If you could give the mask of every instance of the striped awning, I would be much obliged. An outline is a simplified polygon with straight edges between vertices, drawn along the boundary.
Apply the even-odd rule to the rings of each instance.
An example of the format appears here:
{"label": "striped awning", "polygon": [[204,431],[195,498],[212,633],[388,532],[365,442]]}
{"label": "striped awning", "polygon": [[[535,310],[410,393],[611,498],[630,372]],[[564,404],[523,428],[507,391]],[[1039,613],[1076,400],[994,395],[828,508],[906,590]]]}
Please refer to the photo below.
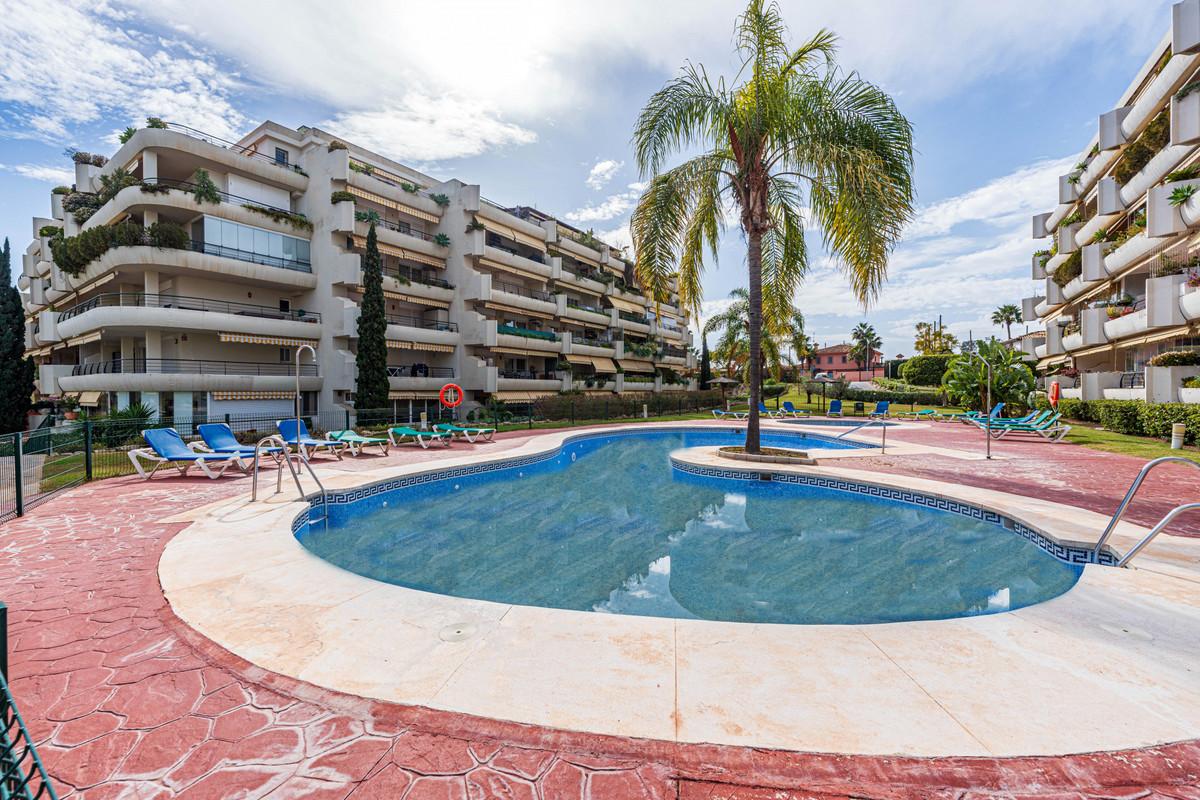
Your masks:
{"label": "striped awning", "polygon": [[583,355],[568,354],[563,357],[572,364],[593,365],[593,360],[591,357]]}
{"label": "striped awning", "polygon": [[440,220],[437,215],[404,203],[386,197],[352,185],[348,185],[347,189],[351,194],[379,205],[399,211],[422,220],[436,223]]}
{"label": "striped awning", "polygon": [[484,227],[487,231],[507,238],[545,252],[546,246],[543,236],[537,236],[518,229],[514,226],[505,225],[477,214],[476,218]]}
{"label": "striped awning", "polygon": [[655,369],[651,362],[638,361],[626,359],[621,359],[617,361],[625,372],[647,373],[654,373]]}
{"label": "striped awning", "polygon": [[1108,351],[1113,348],[1112,343],[1106,343],[1101,345],[1080,350],[1074,351],[1070,353],[1071,357],[1076,358],[1095,354]]}
{"label": "striped awning", "polygon": [[554,314],[545,313],[499,303],[490,302],[486,302],[483,307],[493,310],[501,311],[526,316],[550,320],[554,319]]}
{"label": "striped awning", "polygon": [[261,344],[285,347],[297,347],[306,345],[316,348],[320,342],[316,340],[247,334],[224,332],[219,332],[218,337],[220,342],[227,343]]}
{"label": "striped awning", "polygon": [[426,352],[439,352],[452,353],[456,348],[452,345],[438,344],[430,343],[388,339],[386,343],[387,348],[402,350],[414,350]]}
{"label": "striped awning", "polygon": [[436,400],[440,394],[435,391],[390,391],[388,395],[388,400]]}
{"label": "striped awning", "polygon": [[601,264],[600,260],[571,249],[570,245],[563,247],[563,243],[568,241],[580,247],[587,247],[576,242],[568,236],[567,237],[560,228],[558,232],[558,240],[557,249],[574,259],[580,262],[596,268],[600,268]]}
{"label": "striped awning", "polygon": [[[377,246],[380,253],[420,263],[442,269],[446,267],[445,259],[438,258],[404,248],[381,242],[377,242]],[[355,235],[353,241],[356,248],[366,249],[366,237]]]}
{"label": "striped awning", "polygon": [[531,402],[548,397],[555,396],[557,392],[539,392],[517,391],[499,391],[491,394],[492,399],[506,403],[512,403]]}
{"label": "striped awning", "polygon": [[78,400],[80,406],[87,407],[94,407],[98,406],[103,392],[97,391],[83,391],[85,392],[80,392]]}
{"label": "striped awning", "polygon": [[1119,349],[1168,340],[1180,337],[1193,335],[1189,326],[1183,326],[1168,331],[1155,334],[1118,341],[1113,345],[1115,349]]}
{"label": "striped awning", "polygon": [[617,367],[612,359],[603,357],[591,357],[590,359],[597,372],[601,373],[614,374],[617,372]]}
{"label": "striped awning", "polygon": [[477,259],[477,264],[490,269],[497,270],[540,281],[546,277],[533,270],[529,270],[499,261],[481,257]]}
{"label": "striped awning", "polygon": [[514,355],[540,357],[554,357],[558,354],[553,351],[537,350],[528,348],[501,346],[487,348],[493,352]]}
{"label": "striped awning", "polygon": [[646,314],[646,309],[644,305],[640,305],[614,296],[607,296],[606,298],[610,304],[619,310],[642,315]]}
{"label": "striped awning", "polygon": [[93,342],[98,341],[102,338],[102,332],[95,332],[93,333],[79,336],[53,345],[56,348],[76,346]]}
{"label": "striped awning", "polygon": [[293,392],[283,391],[215,391],[211,393],[211,399],[219,401],[254,400],[292,400],[295,396]]}
{"label": "striped awning", "polygon": [[29,350],[25,352],[26,357],[34,358],[49,355],[53,349],[53,345],[49,345],[33,350]]}
{"label": "striped awning", "polygon": [[384,296],[390,299],[399,300],[429,307],[448,309],[450,305],[449,302],[412,295],[385,291]]}

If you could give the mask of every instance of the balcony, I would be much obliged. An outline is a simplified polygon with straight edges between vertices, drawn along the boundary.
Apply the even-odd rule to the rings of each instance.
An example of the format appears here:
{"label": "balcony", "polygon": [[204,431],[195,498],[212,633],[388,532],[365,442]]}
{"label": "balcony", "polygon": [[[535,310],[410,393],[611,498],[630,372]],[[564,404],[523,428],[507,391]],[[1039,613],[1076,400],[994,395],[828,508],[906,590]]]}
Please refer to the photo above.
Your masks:
{"label": "balcony", "polygon": [[387,371],[389,382],[389,388],[394,391],[416,391],[435,392],[441,389],[446,383],[454,380],[456,371],[451,367],[415,365],[406,365],[388,366]]}
{"label": "balcony", "polygon": [[426,320],[419,317],[408,315],[394,315],[388,314],[386,318],[387,324],[405,327],[444,332],[459,332],[457,323],[438,320]]}
{"label": "balcony", "polygon": [[1117,315],[1104,324],[1104,333],[1108,340],[1113,341],[1145,332],[1149,329],[1144,297],[1132,305],[1121,307],[1110,307],[1110,313],[1116,310]]}
{"label": "balcony", "polygon": [[544,331],[507,324],[501,324],[497,326],[497,335],[509,335],[544,340],[554,342],[558,341],[558,337],[557,333],[550,331]]}
{"label": "balcony", "polygon": [[208,312],[280,320],[287,320],[318,324],[322,321],[319,313],[302,310],[281,311],[278,307],[194,297],[132,293],[103,293],[62,311],[58,321],[64,321],[97,308],[118,307],[163,308]]}
{"label": "balcony", "polygon": [[312,264],[308,259],[291,258],[248,251],[207,242],[192,240],[189,248],[195,252],[267,266],[307,273],[312,273]]}
{"label": "balcony", "polygon": [[561,344],[558,334],[552,331],[546,331],[527,328],[518,325],[498,324],[497,329],[496,347],[501,350],[510,349],[521,351],[535,351],[548,354],[558,354],[561,350]]}
{"label": "balcony", "polygon": [[[169,358],[141,358],[93,362],[73,366],[70,376],[61,376],[58,381],[61,391],[287,391],[295,389],[297,382],[296,366],[290,362],[256,362]],[[320,388],[321,382],[316,364],[302,364],[299,368],[299,382],[301,390],[315,390]]]}
{"label": "balcony", "polygon": [[558,375],[552,372],[538,372],[534,370],[497,370],[497,390],[504,391],[557,392],[562,389],[563,381]]}

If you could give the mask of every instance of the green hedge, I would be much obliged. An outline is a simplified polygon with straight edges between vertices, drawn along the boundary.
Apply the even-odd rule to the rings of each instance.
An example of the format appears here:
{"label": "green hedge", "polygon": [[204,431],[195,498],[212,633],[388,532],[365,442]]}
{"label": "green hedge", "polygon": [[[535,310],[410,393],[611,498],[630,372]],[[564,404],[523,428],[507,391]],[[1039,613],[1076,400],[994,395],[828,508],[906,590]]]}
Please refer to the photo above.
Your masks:
{"label": "green hedge", "polygon": [[864,390],[848,388],[841,393],[842,400],[876,402],[884,400],[899,404],[912,404],[930,406],[940,406],[945,405],[945,398],[943,393],[935,391],[916,391],[906,392],[890,390]]}
{"label": "green hedge", "polygon": [[901,376],[908,384],[924,386],[940,386],[943,378],[954,355],[950,354],[916,356],[907,360],[901,367]]}
{"label": "green hedge", "polygon": [[[1186,426],[1185,443],[1196,444],[1200,430],[1200,404],[1170,403],[1149,403],[1131,400],[1101,400],[1085,401],[1063,397],[1059,403],[1059,411],[1065,418],[1076,421],[1097,423],[1113,432],[1164,439],[1170,437],[1172,424],[1182,423]],[[1048,403],[1043,395],[1038,402],[1039,408],[1049,408]]]}

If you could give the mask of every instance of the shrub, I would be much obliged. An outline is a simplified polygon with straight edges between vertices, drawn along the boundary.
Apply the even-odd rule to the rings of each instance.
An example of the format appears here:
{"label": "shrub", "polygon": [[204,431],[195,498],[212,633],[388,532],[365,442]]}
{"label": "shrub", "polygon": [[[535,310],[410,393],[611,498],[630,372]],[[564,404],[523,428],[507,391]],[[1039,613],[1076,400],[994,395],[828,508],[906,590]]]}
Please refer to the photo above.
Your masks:
{"label": "shrub", "polygon": [[184,228],[177,223],[166,221],[161,221],[152,224],[148,230],[148,240],[150,245],[158,248],[171,249],[185,249],[189,247],[190,239]]}
{"label": "shrub", "polygon": [[1031,369],[1023,362],[1021,354],[1008,348],[1005,344],[994,338],[978,342],[978,358],[962,355],[955,357],[951,362],[942,380],[943,386],[951,400],[961,406],[974,410],[985,410],[989,403],[1003,402],[1014,410],[1024,407],[1030,394],[1035,390],[1035,379]]}
{"label": "shrub", "polygon": [[72,213],[76,222],[81,225],[89,219],[101,205],[100,201],[95,194],[82,192],[72,192],[63,198],[63,212]]}
{"label": "shrub", "polygon": [[444,233],[438,233],[433,237],[432,242],[440,246],[447,247],[450,243],[450,239],[448,235]]}
{"label": "shrub", "polygon": [[153,116],[146,117],[146,127],[150,129],[167,129],[167,123],[160,118]]}
{"label": "shrub", "polygon": [[1169,351],[1156,355],[1147,362],[1150,366],[1159,367],[1193,366],[1200,365],[1200,351]]}
{"label": "shrub", "polygon": [[465,229],[465,232],[470,233],[472,232],[485,230],[485,226],[477,220],[473,220],[468,223]]}
{"label": "shrub", "polygon": [[72,161],[77,164],[88,164],[99,167],[103,167],[107,162],[107,157],[99,154],[94,154],[83,151],[76,151],[72,153]]}
{"label": "shrub", "polygon": [[64,237],[61,230],[51,239],[50,245],[55,264],[65,273],[72,276],[77,276],[85,270],[87,266],[113,247],[142,243],[142,227],[132,222],[123,222],[112,226],[100,226],[86,230],[75,236],[68,238]]}
{"label": "shrub", "polygon": [[430,199],[434,201],[439,207],[444,207],[448,206],[450,201],[447,195],[439,193],[430,195]]}
{"label": "shrub", "polygon": [[1146,405],[1142,402],[1133,400],[1106,400],[1096,402],[1094,408],[1097,422],[1107,430],[1118,433],[1134,435],[1139,435],[1143,433],[1139,406]]}
{"label": "shrub", "polygon": [[405,192],[414,194],[418,192],[420,187],[414,183],[406,182],[400,182],[400,188]]}
{"label": "shrub", "polygon": [[1166,184],[1193,179],[1200,175],[1200,165],[1194,164],[1167,174],[1163,181]]}
{"label": "shrub", "polygon": [[928,386],[940,386],[944,375],[954,354],[936,354],[916,356],[905,361],[900,369],[902,378],[911,385]]}
{"label": "shrub", "polygon": [[1185,443],[1195,443],[1197,436],[1197,432],[1200,427],[1200,406],[1195,404],[1175,403],[1140,403],[1138,410],[1140,427],[1143,435],[1159,438],[1170,438],[1172,424],[1182,423],[1186,426]]}
{"label": "shrub", "polygon": [[349,164],[349,168],[353,171],[368,175],[373,175],[375,169],[370,165],[358,162],[351,161]]}
{"label": "shrub", "polygon": [[1076,250],[1067,257],[1067,259],[1056,268],[1052,276],[1052,280],[1061,287],[1065,287],[1072,280],[1080,275],[1082,271],[1082,251]]}
{"label": "shrub", "polygon": [[[874,390],[869,390],[846,388],[839,393],[842,400],[872,402],[887,401],[898,404],[910,404],[932,406],[938,406],[945,405],[946,399],[944,393],[939,390],[925,389],[910,391],[904,391],[888,389]],[[819,384],[815,393],[820,393]]]}
{"label": "shrub", "polygon": [[100,175],[101,190],[97,194],[98,201],[101,206],[113,199],[121,190],[138,184],[139,180],[124,168],[117,168],[110,173]]}
{"label": "shrub", "polygon": [[789,388],[789,384],[781,382],[776,382],[770,380],[763,382],[762,393],[764,399],[770,399],[780,397],[788,393]]}
{"label": "shrub", "polygon": [[343,142],[339,140],[334,140],[329,143],[328,147],[328,151],[331,152],[338,150],[348,150],[348,146]]}
{"label": "shrub", "polygon": [[348,191],[342,190],[332,191],[330,198],[331,203],[335,204],[342,202],[355,202],[355,195]]}
{"label": "shrub", "polygon": [[1183,388],[1196,389],[1200,389],[1200,376],[1193,376],[1191,377],[1185,378],[1182,384]]}
{"label": "shrub", "polygon": [[241,205],[245,209],[268,217],[277,222],[286,222],[294,228],[311,232],[314,225],[301,213],[261,207],[250,203]]}
{"label": "shrub", "polygon": [[1189,200],[1197,191],[1197,187],[1191,183],[1187,185],[1175,187],[1169,194],[1168,200],[1171,205],[1175,207],[1181,206]]}
{"label": "shrub", "polygon": [[171,188],[169,185],[155,182],[143,182],[140,186],[142,192],[150,194],[166,194],[170,192]]}
{"label": "shrub", "polygon": [[39,237],[52,237],[62,231],[61,226],[49,225],[40,227],[39,232]]}
{"label": "shrub", "polygon": [[124,144],[128,142],[138,130],[135,126],[128,126],[118,137],[120,143]]}
{"label": "shrub", "polygon": [[59,195],[67,195],[71,193],[72,189],[66,186],[57,186],[52,189],[52,194]]}
{"label": "shrub", "polygon": [[1120,184],[1124,185],[1135,175],[1159,152],[1166,146],[1170,137],[1170,127],[1169,110],[1163,109],[1147,126],[1134,142],[1128,145],[1113,170],[1113,175]]}
{"label": "shrub", "polygon": [[220,191],[206,169],[198,169],[195,174],[194,186],[191,193],[195,201],[199,204],[208,203],[217,204],[221,202]]}

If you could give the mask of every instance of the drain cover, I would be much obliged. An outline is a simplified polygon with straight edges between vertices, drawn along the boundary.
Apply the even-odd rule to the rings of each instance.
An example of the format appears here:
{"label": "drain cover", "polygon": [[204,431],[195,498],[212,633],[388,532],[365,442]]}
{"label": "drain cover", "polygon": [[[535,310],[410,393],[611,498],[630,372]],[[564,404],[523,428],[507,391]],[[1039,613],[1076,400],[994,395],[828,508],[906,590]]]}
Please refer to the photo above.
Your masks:
{"label": "drain cover", "polygon": [[474,623],[466,622],[461,622],[445,626],[440,630],[439,635],[440,639],[447,642],[460,642],[469,639],[475,635],[477,628]]}

